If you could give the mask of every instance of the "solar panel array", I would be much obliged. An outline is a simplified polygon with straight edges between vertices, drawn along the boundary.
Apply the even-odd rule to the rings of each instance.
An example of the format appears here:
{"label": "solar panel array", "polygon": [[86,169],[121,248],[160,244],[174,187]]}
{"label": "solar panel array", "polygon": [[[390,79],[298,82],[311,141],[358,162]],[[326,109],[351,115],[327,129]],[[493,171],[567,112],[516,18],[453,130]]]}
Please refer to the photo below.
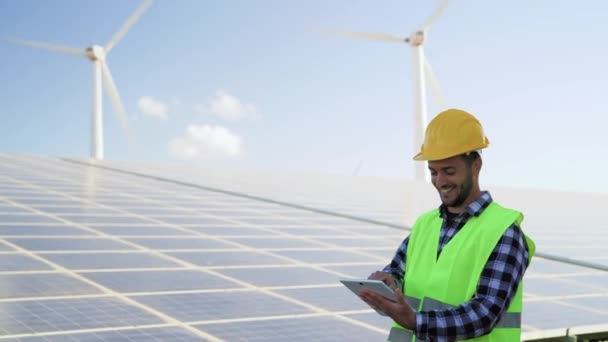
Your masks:
{"label": "solar panel array", "polygon": [[[0,155],[0,322],[0,339],[19,341],[99,341],[116,340],[139,341],[342,341],[384,340],[391,323],[370,309],[339,283],[338,278],[363,277],[386,264],[407,231],[369,222],[330,215],[227,192],[45,158],[8,155]],[[608,331],[604,325],[608,320],[608,273],[537,258],[526,276],[524,327],[528,337],[559,335],[566,331]],[[272,191],[273,197],[280,196],[281,191]],[[399,215],[387,210],[382,215]]]}
{"label": "solar panel array", "polygon": [[[293,173],[276,174],[257,170],[231,170],[200,168],[183,168],[169,164],[155,165],[126,162],[105,162],[103,165],[142,174],[180,181],[184,183],[200,185],[205,188],[259,196],[306,207],[388,223],[393,226],[405,226],[418,216],[414,211],[425,211],[438,205],[436,192],[430,184],[387,179]],[[533,237],[539,249],[546,255],[575,260],[584,263],[598,265],[601,269],[608,270],[608,221],[603,217],[608,207],[608,194],[565,192],[546,190],[509,188],[489,185],[488,188],[495,199],[503,205],[522,210],[525,216],[524,225],[526,232]]]}

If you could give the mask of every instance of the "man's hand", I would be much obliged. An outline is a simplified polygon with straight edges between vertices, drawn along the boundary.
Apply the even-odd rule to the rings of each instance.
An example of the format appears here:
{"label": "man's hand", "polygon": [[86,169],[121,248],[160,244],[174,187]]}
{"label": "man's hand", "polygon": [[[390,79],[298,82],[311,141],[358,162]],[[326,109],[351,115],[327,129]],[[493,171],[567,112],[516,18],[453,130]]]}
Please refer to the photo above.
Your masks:
{"label": "man's hand", "polygon": [[405,299],[400,289],[394,289],[395,296],[397,300],[396,303],[380,294],[368,289],[362,289],[360,293],[360,298],[371,306],[383,312],[397,323],[403,327],[411,330],[415,330],[416,322],[414,310]]}
{"label": "man's hand", "polygon": [[376,271],[369,276],[368,279],[373,280],[380,280],[387,284],[391,289],[396,290],[397,288],[396,284],[392,275],[386,272],[378,271]]}

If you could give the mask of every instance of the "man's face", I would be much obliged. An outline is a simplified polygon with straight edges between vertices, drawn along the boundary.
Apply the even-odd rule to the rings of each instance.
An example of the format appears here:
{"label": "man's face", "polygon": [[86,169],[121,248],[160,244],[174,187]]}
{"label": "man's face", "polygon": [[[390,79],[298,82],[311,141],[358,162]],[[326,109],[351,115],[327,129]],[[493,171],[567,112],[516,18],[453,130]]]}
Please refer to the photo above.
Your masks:
{"label": "man's face", "polygon": [[432,183],[438,191],[441,199],[442,203],[448,207],[458,209],[462,209],[463,204],[469,199],[473,190],[478,172],[477,167],[478,161],[474,162],[470,167],[460,155],[459,156],[437,161],[429,161],[428,165],[431,175]]}

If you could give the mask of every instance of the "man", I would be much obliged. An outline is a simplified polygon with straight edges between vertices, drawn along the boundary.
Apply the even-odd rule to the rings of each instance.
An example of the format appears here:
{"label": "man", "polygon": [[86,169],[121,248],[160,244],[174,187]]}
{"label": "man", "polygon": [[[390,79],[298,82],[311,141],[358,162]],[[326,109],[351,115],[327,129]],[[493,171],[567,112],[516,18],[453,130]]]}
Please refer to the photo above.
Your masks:
{"label": "man", "polygon": [[523,232],[520,225],[524,217],[520,212],[502,207],[493,200],[489,192],[480,190],[479,181],[482,160],[478,152],[490,145],[480,123],[473,115],[461,110],[449,109],[439,114],[429,123],[421,150],[413,159],[428,162],[432,183],[437,190],[442,203],[438,209],[431,210],[418,218],[410,234],[399,247],[391,263],[382,270],[375,272],[368,278],[382,280],[394,289],[397,299],[396,303],[367,289],[359,294],[364,301],[385,313],[395,321],[387,339],[392,342],[413,341],[449,341],[471,339],[478,341],[521,341],[522,278],[534,254],[535,245]]}

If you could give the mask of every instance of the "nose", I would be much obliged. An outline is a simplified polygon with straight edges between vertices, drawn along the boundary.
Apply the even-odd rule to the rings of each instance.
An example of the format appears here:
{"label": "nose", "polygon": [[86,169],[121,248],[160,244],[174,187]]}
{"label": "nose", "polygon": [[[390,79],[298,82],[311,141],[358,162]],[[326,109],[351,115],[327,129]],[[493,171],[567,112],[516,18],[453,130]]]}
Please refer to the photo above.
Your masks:
{"label": "nose", "polygon": [[441,173],[443,172],[437,172],[434,178],[435,178],[435,182],[436,186],[441,188],[444,184],[445,186],[445,176]]}

